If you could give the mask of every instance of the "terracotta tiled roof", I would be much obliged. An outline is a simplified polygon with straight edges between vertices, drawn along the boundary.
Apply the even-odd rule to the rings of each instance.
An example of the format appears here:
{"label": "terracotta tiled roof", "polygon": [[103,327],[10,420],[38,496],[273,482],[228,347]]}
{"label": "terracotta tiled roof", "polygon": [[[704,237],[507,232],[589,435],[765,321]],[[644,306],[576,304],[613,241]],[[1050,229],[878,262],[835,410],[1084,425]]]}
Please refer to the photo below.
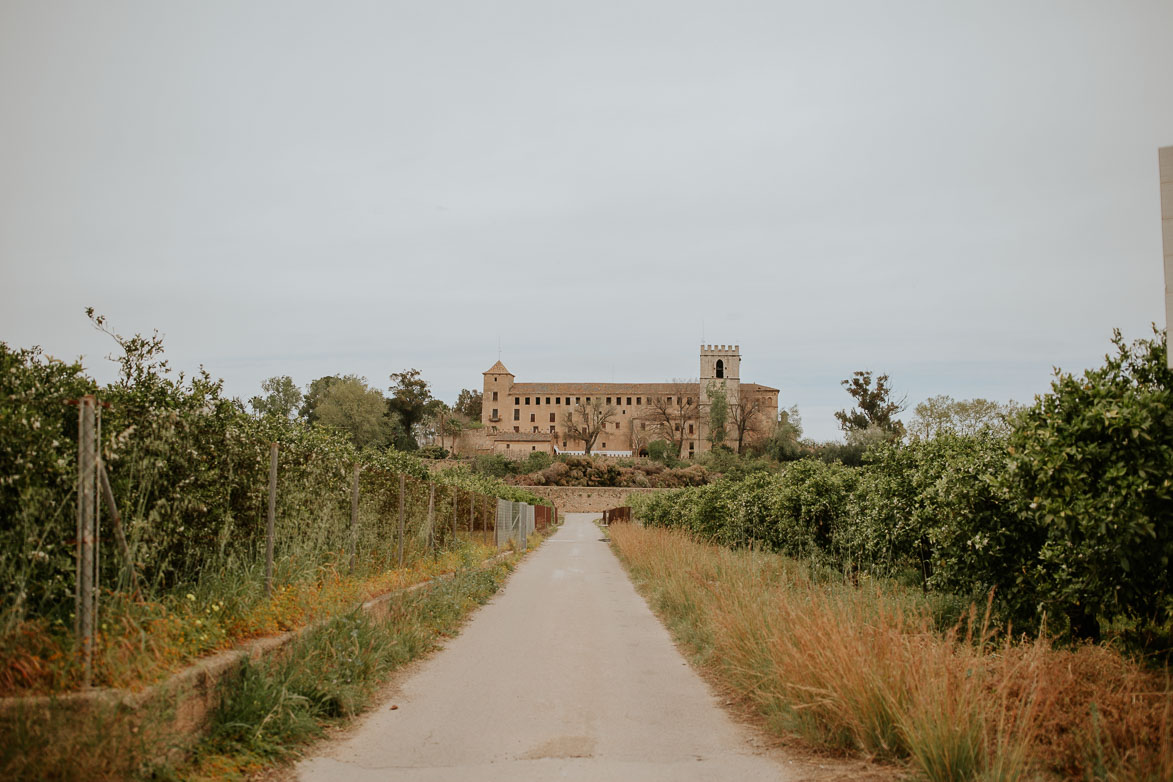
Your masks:
{"label": "terracotta tiled roof", "polygon": [[503,364],[499,359],[495,364],[482,374],[512,374]]}
{"label": "terracotta tiled roof", "polygon": [[755,383],[742,383],[740,387],[742,390],[746,390],[752,392],[779,392],[779,389]]}
{"label": "terracotta tiled roof", "polygon": [[506,432],[494,436],[494,440],[498,442],[549,442],[552,438],[550,432]]}

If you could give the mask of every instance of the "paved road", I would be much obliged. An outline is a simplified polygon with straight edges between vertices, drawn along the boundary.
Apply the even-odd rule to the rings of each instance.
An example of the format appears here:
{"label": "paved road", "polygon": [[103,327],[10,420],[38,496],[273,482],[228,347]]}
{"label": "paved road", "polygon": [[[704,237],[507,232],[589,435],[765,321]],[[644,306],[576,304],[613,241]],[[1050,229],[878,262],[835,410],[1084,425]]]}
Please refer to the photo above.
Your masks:
{"label": "paved road", "polygon": [[599,514],[570,514],[563,527],[520,565],[504,589],[443,649],[405,677],[390,701],[376,708],[348,737],[321,747],[319,756],[303,760],[295,771],[303,782],[363,782],[381,780],[616,780],[683,782],[687,780],[786,780],[785,768],[751,745],[747,729],[733,723],[672,644],[669,635],[638,595],[592,521]]}

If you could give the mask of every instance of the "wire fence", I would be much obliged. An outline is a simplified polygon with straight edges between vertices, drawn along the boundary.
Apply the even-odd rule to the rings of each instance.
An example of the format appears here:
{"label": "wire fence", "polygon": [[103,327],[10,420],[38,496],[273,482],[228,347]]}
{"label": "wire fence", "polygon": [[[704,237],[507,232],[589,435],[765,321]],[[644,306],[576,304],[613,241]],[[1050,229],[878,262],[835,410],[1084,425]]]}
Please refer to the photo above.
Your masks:
{"label": "wire fence", "polygon": [[[114,476],[102,458],[101,407],[92,394],[78,399],[77,526],[75,549],[74,632],[85,663],[85,684],[90,683],[91,653],[102,591],[129,589],[155,595],[184,588],[205,578],[233,578],[271,595],[285,585],[334,573],[359,577],[411,565],[426,556],[470,544],[525,547],[539,517],[543,528],[557,521],[556,511],[545,506],[538,515],[533,505],[352,460],[299,441],[237,444],[230,464],[219,465],[219,471],[232,476],[221,508],[205,508],[214,518],[186,528],[183,523],[164,523],[166,507],[143,508],[141,479],[133,484]],[[129,531],[119,507],[119,492],[111,486],[127,486],[122,498],[135,504]],[[118,546],[113,556],[106,552],[111,538]],[[243,495],[233,504],[233,492]]]}

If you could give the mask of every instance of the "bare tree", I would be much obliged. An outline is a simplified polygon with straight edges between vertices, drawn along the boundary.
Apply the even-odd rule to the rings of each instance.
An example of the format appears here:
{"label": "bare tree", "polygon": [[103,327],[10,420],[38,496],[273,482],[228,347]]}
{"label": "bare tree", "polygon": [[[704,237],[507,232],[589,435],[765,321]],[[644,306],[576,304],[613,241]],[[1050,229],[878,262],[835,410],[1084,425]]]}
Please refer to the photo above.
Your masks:
{"label": "bare tree", "polygon": [[643,417],[649,422],[661,438],[673,443],[679,456],[683,450],[683,446],[687,435],[687,423],[697,421],[699,394],[699,384],[681,380],[673,380],[669,389],[662,393],[653,395],[648,398],[649,410]]}
{"label": "bare tree", "polygon": [[616,407],[609,405],[605,405],[600,397],[596,397],[592,400],[578,403],[574,408],[564,414],[565,433],[572,439],[582,441],[585,445],[585,452],[589,457],[594,444],[605,427],[616,415]]}
{"label": "bare tree", "polygon": [[765,414],[767,410],[766,398],[760,395],[748,393],[743,390],[737,403],[729,405],[729,413],[737,441],[737,453],[741,454],[747,437],[751,433],[758,433],[763,422],[766,418]]}

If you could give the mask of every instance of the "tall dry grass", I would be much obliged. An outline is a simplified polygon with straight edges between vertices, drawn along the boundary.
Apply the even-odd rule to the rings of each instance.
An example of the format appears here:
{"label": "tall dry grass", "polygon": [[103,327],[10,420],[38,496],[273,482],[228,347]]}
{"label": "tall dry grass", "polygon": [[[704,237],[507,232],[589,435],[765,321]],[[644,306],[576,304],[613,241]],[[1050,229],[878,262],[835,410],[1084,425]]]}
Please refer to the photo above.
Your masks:
{"label": "tall dry grass", "polygon": [[719,677],[750,700],[774,730],[799,735],[818,745],[906,762],[929,780],[1097,779],[1131,781],[1173,779],[1173,695],[1167,675],[1149,670],[1104,646],[1055,649],[1045,638],[1017,639],[992,631],[976,607],[956,626],[938,628],[930,602],[922,594],[888,583],[865,582],[859,587],[809,565],[772,554],[699,544],[681,532],[612,524],[609,536],[638,584],[675,633]]}

